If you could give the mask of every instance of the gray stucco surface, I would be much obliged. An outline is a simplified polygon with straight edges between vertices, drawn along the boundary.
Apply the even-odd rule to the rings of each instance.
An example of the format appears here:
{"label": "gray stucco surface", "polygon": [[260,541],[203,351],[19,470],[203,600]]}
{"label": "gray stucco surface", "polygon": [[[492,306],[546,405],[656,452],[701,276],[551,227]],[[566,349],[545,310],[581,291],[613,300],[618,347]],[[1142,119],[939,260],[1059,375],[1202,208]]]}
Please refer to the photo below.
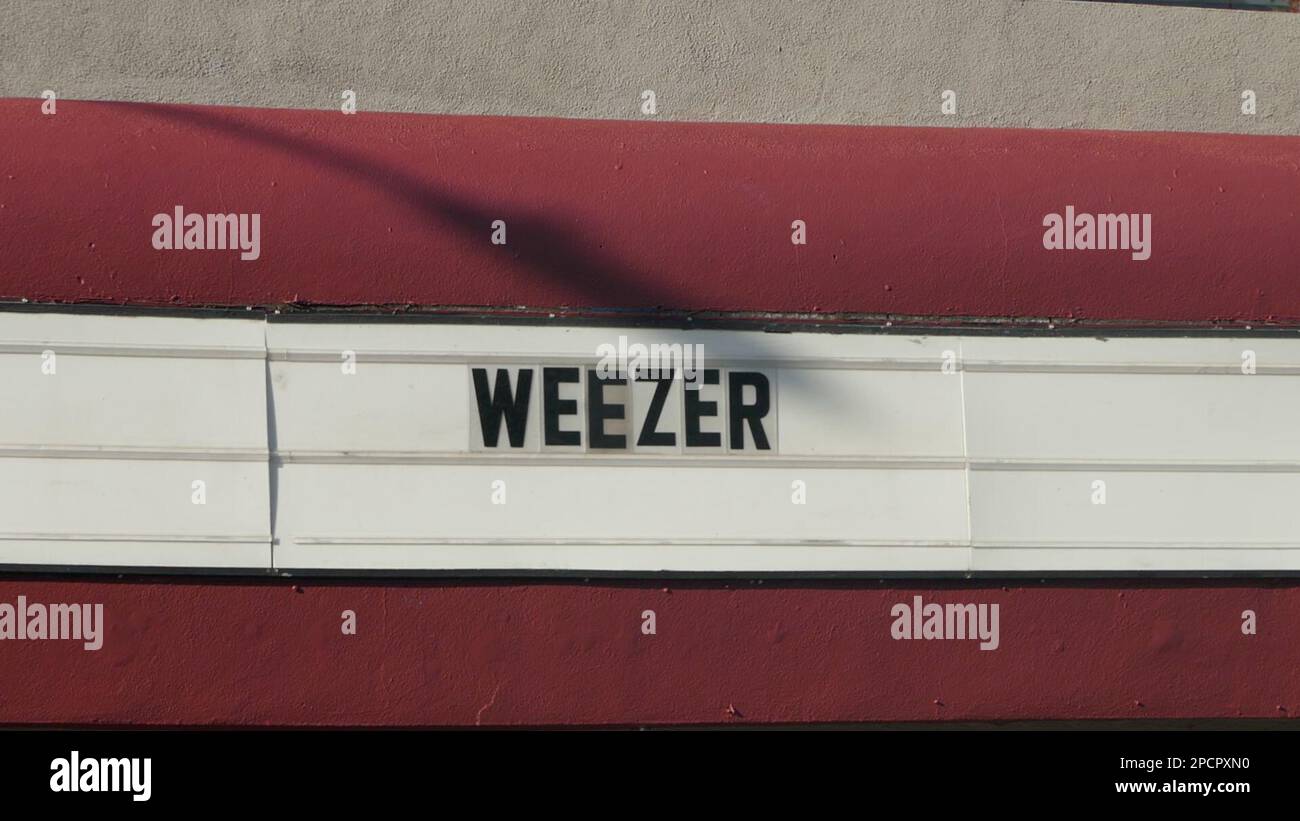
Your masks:
{"label": "gray stucco surface", "polygon": [[[189,0],[0,0],[0,97],[35,97],[48,88],[67,98],[315,108],[336,108],[342,88],[356,89],[361,110],[639,119],[640,93],[655,90],[659,119],[782,122],[1218,131],[1300,134],[1300,15],[1049,0],[833,0],[692,2],[688,0],[411,2],[407,0],[212,3]],[[1258,94],[1258,115],[1242,116],[1239,94],[1248,87]],[[939,95],[947,88],[958,94],[958,116],[942,116]]]}

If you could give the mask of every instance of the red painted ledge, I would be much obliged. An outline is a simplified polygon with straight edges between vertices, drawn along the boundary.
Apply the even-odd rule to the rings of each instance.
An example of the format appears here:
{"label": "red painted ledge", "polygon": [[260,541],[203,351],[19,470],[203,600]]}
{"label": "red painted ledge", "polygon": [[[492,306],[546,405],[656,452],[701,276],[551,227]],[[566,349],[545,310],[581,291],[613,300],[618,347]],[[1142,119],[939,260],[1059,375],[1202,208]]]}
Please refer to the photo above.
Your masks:
{"label": "red painted ledge", "polygon": [[[94,581],[0,580],[0,601],[104,603],[106,628],[102,650],[87,651],[74,641],[0,641],[0,667],[6,670],[0,724],[416,726],[986,721],[1196,718],[1290,718],[1300,710],[1300,650],[1291,627],[1300,622],[1300,587],[1295,582],[1247,583],[1188,581],[1080,582],[1039,585],[830,583],[776,584],[679,582],[589,583]],[[917,595],[926,602],[999,604],[1000,644],[987,652],[970,640],[893,640],[891,607]],[[356,612],[358,635],[342,635],[342,611]],[[1257,613],[1258,635],[1242,635],[1244,610]],[[656,611],[656,635],[642,634],[642,613]]]}
{"label": "red painted ledge", "polygon": [[[1300,322],[1300,232],[1295,193],[1300,187],[1300,138],[1157,133],[714,124],[497,118],[60,101],[55,116],[42,115],[40,100],[0,100],[0,300],[196,306],[303,305],[510,306],[953,317],[1044,317],[1103,322]],[[189,212],[261,213],[263,254],[253,262],[227,251],[157,251],[151,245],[151,218],[180,204]],[[1146,262],[1121,251],[1050,251],[1043,249],[1043,217],[1069,206],[1092,213],[1151,212],[1154,253]],[[790,244],[794,219],[808,223],[808,245]],[[507,223],[507,246],[490,244],[492,221]]]}

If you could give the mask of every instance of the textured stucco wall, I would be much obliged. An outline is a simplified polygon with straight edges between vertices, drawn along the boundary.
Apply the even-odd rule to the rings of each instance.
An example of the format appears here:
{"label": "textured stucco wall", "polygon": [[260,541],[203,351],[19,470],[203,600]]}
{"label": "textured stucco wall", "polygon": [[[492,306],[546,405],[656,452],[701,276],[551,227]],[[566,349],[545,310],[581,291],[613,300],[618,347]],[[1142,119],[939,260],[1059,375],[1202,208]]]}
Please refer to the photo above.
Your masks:
{"label": "textured stucco wall", "polygon": [[[168,0],[117,2],[3,0],[0,8],[0,97],[34,97],[47,87],[68,98],[321,108],[337,106],[341,88],[356,89],[363,110],[601,118],[637,118],[641,90],[657,91],[660,119],[1215,131],[1300,134],[1300,15],[1049,0],[805,0],[800,2],[659,0],[590,3],[483,0],[472,2],[203,2]],[[939,114],[939,94],[946,88],[958,92],[959,116]],[[1244,87],[1259,94],[1259,114],[1242,116],[1238,97]]]}

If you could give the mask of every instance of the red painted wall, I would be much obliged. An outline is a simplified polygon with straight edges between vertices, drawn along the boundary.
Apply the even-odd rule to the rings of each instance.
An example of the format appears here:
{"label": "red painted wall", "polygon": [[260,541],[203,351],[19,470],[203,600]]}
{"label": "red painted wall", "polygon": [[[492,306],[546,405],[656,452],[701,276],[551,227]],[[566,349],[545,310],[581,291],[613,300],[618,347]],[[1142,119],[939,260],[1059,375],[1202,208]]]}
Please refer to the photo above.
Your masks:
{"label": "red painted wall", "polygon": [[[107,629],[103,650],[89,652],[73,642],[0,641],[0,667],[6,671],[0,703],[0,723],[468,725],[982,720],[1055,718],[1290,717],[1300,710],[1300,648],[1292,629],[1300,622],[1300,586],[1187,583],[1028,586],[820,586],[632,584],[301,583],[218,584],[200,581],[156,582],[0,581],[0,601],[103,602]],[[918,593],[929,602],[999,602],[1002,647],[985,652],[969,641],[897,641],[890,638],[890,608]],[[1259,635],[1241,635],[1241,612],[1257,611]],[[641,635],[641,613],[648,608],[657,613],[657,635]],[[358,635],[342,636],[340,613],[356,611]]]}
{"label": "red painted wall", "polygon": [[[0,100],[0,299],[168,304],[265,305],[289,303],[638,308],[738,311],[891,313],[906,315],[1205,321],[1213,319],[1300,321],[1300,232],[1295,193],[1300,187],[1300,138],[1174,134],[578,121],[299,111],[63,101],[54,116],[41,115],[38,100]],[[151,248],[151,217],[178,204],[191,211],[256,212],[263,214],[263,258],[246,263],[230,252],[160,252]],[[1050,252],[1042,249],[1043,216],[1071,205],[1088,212],[1152,212],[1155,253],[1142,263],[1122,251]],[[490,245],[490,223],[507,221],[509,245]],[[808,246],[789,243],[794,218],[808,222]]]}

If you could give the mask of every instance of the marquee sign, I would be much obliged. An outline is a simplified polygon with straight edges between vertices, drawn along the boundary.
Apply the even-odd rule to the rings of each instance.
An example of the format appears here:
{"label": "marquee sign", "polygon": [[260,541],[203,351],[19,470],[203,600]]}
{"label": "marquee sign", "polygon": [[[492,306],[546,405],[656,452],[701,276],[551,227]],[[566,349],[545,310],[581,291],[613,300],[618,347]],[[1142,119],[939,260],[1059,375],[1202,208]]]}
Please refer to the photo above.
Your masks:
{"label": "marquee sign", "polygon": [[[695,385],[684,382],[677,371],[647,379],[634,370],[603,377],[597,369],[564,365],[514,368],[469,367],[477,422],[469,424],[471,450],[488,452],[506,449],[556,451],[586,449],[591,452],[678,453],[772,453],[774,373],[757,370],[703,368]],[[563,427],[565,419],[585,421],[584,430]],[[562,391],[570,388],[576,391],[574,398],[562,398]],[[726,421],[720,419],[720,408],[726,407]]]}
{"label": "marquee sign", "polygon": [[[672,572],[969,573],[1092,571],[1292,571],[1300,565],[1300,463],[1300,340],[1249,338],[1085,338],[671,330],[504,324],[339,323],[2,313],[0,317],[0,565],[217,569],[231,571]],[[696,360],[653,370],[642,361],[611,368],[603,361],[622,336],[628,350],[695,350]]]}

